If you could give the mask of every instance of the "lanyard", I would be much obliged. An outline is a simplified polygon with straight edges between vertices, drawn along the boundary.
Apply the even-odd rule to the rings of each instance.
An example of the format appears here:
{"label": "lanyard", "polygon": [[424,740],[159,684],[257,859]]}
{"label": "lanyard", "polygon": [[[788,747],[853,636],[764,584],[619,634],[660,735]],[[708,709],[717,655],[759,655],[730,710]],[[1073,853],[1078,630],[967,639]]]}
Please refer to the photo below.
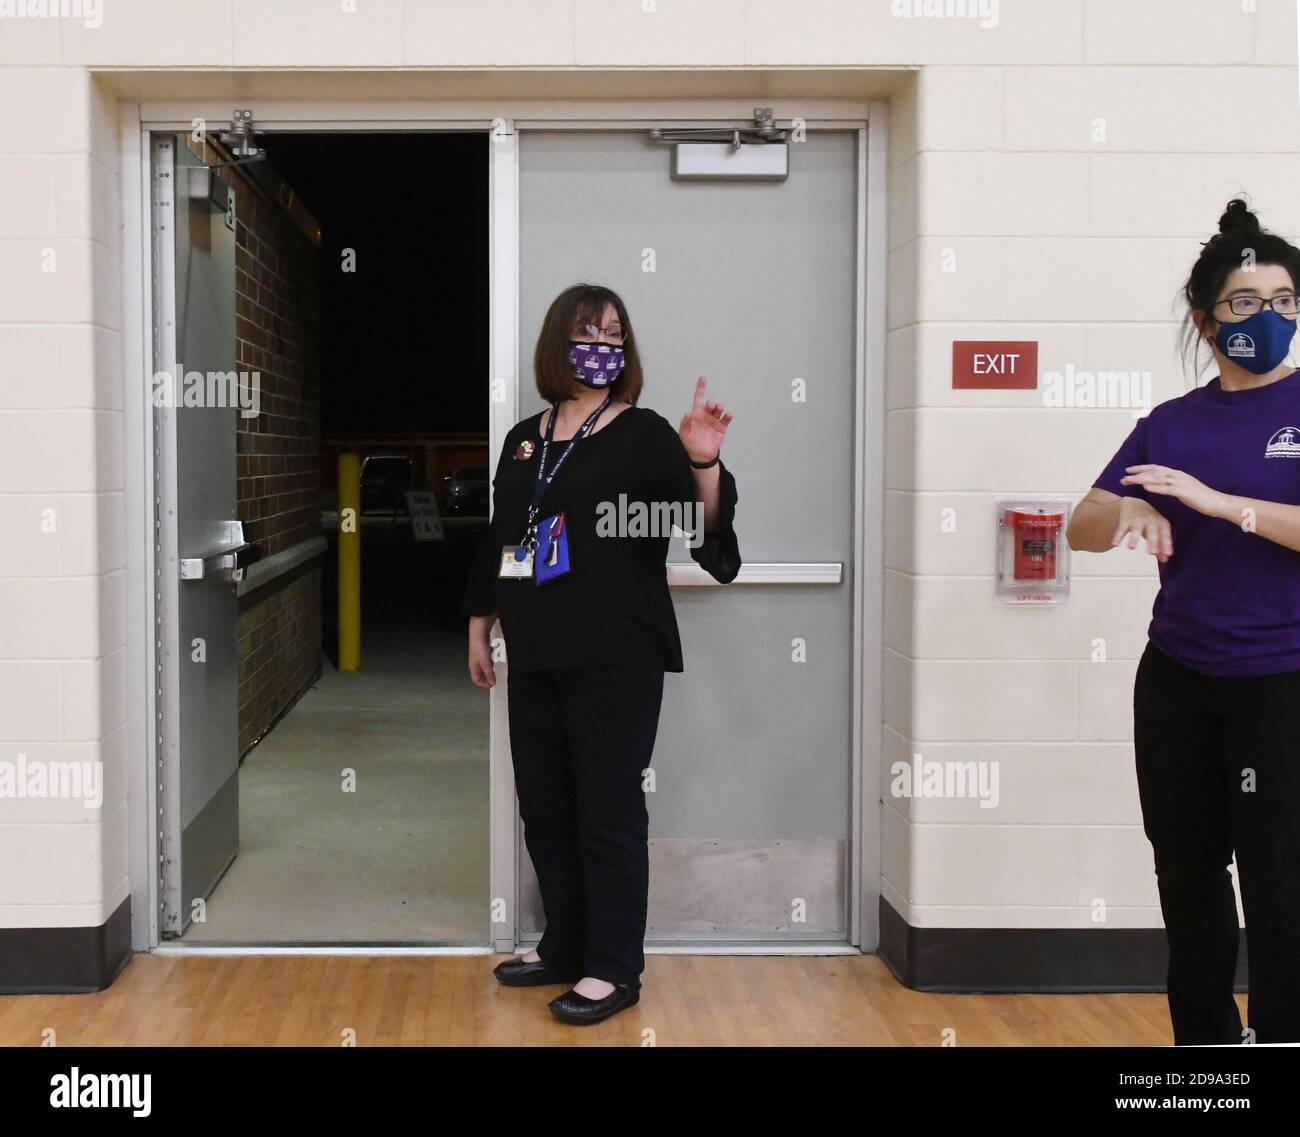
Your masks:
{"label": "lanyard", "polygon": [[535,550],[537,545],[535,520],[545,491],[577,442],[584,437],[599,416],[612,401],[612,393],[586,420],[571,439],[549,474],[544,476],[548,447],[553,438],[555,424],[559,408],[553,405],[542,447],[532,501],[529,507],[523,544]]}

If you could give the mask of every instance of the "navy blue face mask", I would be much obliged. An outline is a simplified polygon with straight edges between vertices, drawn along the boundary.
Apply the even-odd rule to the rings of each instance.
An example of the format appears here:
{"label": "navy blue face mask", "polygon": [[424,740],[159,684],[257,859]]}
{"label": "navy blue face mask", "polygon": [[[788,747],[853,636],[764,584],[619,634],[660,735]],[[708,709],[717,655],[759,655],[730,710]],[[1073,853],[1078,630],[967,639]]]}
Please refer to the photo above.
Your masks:
{"label": "navy blue face mask", "polygon": [[1268,373],[1284,361],[1297,328],[1297,321],[1281,315],[1268,307],[1242,321],[1221,325],[1214,341],[1220,352],[1232,362],[1257,375]]}

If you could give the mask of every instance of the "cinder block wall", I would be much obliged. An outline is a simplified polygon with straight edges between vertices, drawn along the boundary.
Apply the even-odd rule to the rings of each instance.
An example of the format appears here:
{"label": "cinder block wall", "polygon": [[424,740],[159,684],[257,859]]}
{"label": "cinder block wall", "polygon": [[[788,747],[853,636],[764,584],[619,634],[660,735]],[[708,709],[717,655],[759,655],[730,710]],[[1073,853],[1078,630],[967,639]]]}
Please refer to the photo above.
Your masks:
{"label": "cinder block wall", "polygon": [[[99,929],[128,897],[126,835],[125,580],[118,151],[114,107],[82,68],[59,66],[58,22],[5,20],[0,31],[0,99],[12,107],[31,106],[35,113],[7,115],[0,125],[0,761],[103,763],[103,804],[89,809],[81,798],[0,797],[0,929]],[[0,947],[0,973],[12,962],[7,944]]]}
{"label": "cinder block wall", "polygon": [[[1256,12],[1212,0],[1133,5],[1115,0],[1018,5],[1003,1],[997,30],[941,19],[911,20],[926,65],[894,103],[890,172],[885,593],[884,899],[914,928],[1160,928],[1151,849],[1142,831],[1131,742],[1133,678],[1158,584],[1154,560],[1142,550],[1073,555],[1073,596],[1062,608],[1038,611],[1005,609],[993,602],[994,501],[1001,496],[1050,494],[1077,501],[1131,428],[1138,413],[1127,409],[1046,408],[1041,391],[969,391],[950,388],[953,339],[1038,340],[1040,375],[1068,370],[1150,372],[1153,404],[1184,393],[1194,381],[1176,357],[1177,293],[1229,197],[1247,190],[1264,223],[1295,240],[1300,233],[1296,178],[1295,7],[1261,0]],[[919,753],[924,760],[998,762],[1001,803],[895,796],[889,767]],[[1222,101],[1234,90],[1277,112],[1240,120]]]}
{"label": "cinder block wall", "polygon": [[[374,2],[351,14],[324,0],[119,1],[101,29],[64,21],[8,21],[0,38],[0,98],[26,111],[0,120],[0,500],[5,537],[0,575],[0,733],[7,757],[26,747],[87,747],[106,756],[115,796],[98,815],[70,817],[30,802],[0,802],[0,927],[96,926],[126,898],[122,658],[124,609],[117,154],[112,102],[91,81],[87,68],[846,67],[899,68],[890,158],[885,697],[886,765],[919,750],[928,756],[994,756],[1003,764],[1000,807],[981,811],[975,802],[892,799],[885,784],[885,899],[915,927],[1084,927],[1102,898],[1110,926],[1159,926],[1150,856],[1139,826],[1127,700],[1155,586],[1153,565],[1137,552],[1074,557],[1074,597],[1055,612],[1006,611],[992,605],[992,501],[1004,492],[1081,495],[1133,421],[1127,410],[1045,410],[1030,392],[953,392],[948,384],[952,338],[1038,338],[1042,368],[1150,369],[1157,401],[1185,389],[1171,350],[1176,287],[1229,195],[1248,188],[1270,227],[1298,234],[1294,5],[1287,0],[1000,0],[995,28],[973,19],[899,16],[893,0],[728,0],[704,6],[660,0],[651,14],[636,0],[505,0],[468,7]],[[56,539],[40,531],[41,508],[53,504],[63,523]],[[935,521],[944,507],[956,508],[955,533]],[[46,248],[58,254],[58,272],[42,269]]]}
{"label": "cinder block wall", "polygon": [[[236,190],[236,369],[259,375],[257,415],[249,417],[234,411],[237,424],[237,505],[246,540],[257,544],[264,559],[288,551],[320,533],[320,440],[321,406],[319,246],[314,220],[299,207],[294,213],[281,204],[295,199],[270,189],[272,182],[283,182],[268,163],[259,182],[243,167],[219,167],[218,177]],[[240,753],[253,744],[319,672],[321,640],[320,561],[313,559],[241,597],[238,639]],[[213,152],[189,137],[189,148],[201,158],[213,162]]]}

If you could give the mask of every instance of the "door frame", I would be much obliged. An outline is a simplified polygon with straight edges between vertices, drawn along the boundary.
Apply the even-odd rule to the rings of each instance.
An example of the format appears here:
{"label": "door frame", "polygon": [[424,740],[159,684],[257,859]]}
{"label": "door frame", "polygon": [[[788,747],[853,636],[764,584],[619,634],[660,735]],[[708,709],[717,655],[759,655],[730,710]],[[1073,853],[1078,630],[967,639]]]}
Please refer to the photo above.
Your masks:
{"label": "door frame", "polygon": [[[776,99],[779,120],[801,118],[809,129],[853,130],[857,138],[853,594],[849,893],[849,936],[846,944],[796,943],[752,946],[693,944],[667,949],[702,954],[824,954],[837,951],[874,952],[878,946],[883,823],[880,793],[883,740],[883,637],[884,491],[888,105],[884,99]],[[519,412],[519,284],[518,132],[525,130],[630,130],[664,126],[714,126],[748,120],[757,100],[541,100],[394,102],[300,102],[248,99],[258,131],[488,132],[490,311],[489,451],[496,454]],[[155,420],[145,382],[124,383],[127,569],[127,855],[134,950],[230,954],[321,953],[466,954],[467,948],[413,945],[382,949],[339,946],[202,948],[161,942],[159,923],[158,749],[166,733],[164,689],[158,685],[154,589],[160,581],[154,549]],[[122,224],[123,376],[153,375],[150,133],[192,130],[196,121],[228,122],[234,103],[198,100],[118,102]],[[504,694],[495,688],[490,694],[490,898],[494,919],[489,944],[468,951],[512,952],[518,943],[518,858],[520,854]],[[866,802],[871,802],[877,840],[864,841]]]}

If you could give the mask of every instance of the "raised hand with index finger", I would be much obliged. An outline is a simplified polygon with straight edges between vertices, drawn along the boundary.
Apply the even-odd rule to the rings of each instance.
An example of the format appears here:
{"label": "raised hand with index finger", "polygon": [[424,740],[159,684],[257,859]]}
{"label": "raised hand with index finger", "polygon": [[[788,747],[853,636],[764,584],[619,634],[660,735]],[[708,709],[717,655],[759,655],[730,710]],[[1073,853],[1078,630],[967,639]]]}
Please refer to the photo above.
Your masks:
{"label": "raised hand with index finger", "polygon": [[693,403],[689,412],[682,417],[679,427],[679,436],[691,460],[697,462],[708,462],[718,455],[728,426],[733,417],[719,402],[704,399],[706,379],[702,374],[697,380]]}

